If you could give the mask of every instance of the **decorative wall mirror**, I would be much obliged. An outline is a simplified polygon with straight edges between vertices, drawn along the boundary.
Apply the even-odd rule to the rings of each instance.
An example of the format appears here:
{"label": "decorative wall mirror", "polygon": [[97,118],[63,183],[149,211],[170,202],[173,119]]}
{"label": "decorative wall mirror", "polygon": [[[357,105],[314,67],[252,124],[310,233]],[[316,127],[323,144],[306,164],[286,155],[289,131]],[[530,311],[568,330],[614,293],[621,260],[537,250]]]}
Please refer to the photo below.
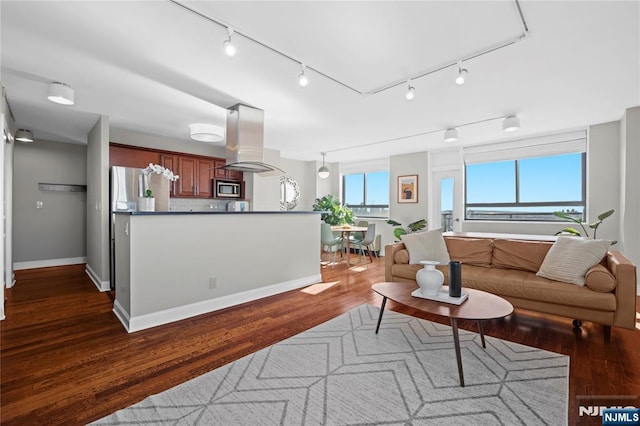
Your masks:
{"label": "decorative wall mirror", "polygon": [[299,186],[297,182],[294,178],[287,176],[280,176],[280,210],[285,211],[294,209],[296,207],[300,197],[300,190]]}

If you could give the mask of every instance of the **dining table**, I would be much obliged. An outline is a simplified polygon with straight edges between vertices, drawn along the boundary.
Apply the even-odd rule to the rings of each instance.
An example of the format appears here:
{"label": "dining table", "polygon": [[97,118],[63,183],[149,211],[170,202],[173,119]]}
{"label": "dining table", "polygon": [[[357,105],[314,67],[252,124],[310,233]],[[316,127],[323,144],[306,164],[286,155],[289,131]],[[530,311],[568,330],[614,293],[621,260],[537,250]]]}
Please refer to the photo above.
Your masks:
{"label": "dining table", "polygon": [[350,234],[353,232],[366,232],[368,228],[366,227],[346,225],[336,225],[331,227],[332,232],[341,232],[343,242],[346,241],[346,252],[347,254],[346,259],[347,267],[351,266],[350,265]]}

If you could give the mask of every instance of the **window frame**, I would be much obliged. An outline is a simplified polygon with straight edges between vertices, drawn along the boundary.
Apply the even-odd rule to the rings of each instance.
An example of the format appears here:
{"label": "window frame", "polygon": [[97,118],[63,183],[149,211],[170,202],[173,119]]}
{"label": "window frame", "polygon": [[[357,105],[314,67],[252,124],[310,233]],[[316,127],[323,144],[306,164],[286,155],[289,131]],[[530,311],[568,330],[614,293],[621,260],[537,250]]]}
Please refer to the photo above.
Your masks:
{"label": "window frame", "polygon": [[[468,209],[476,207],[479,208],[493,207],[498,208],[547,207],[560,206],[575,206],[582,207],[582,221],[586,220],[587,196],[586,180],[587,176],[587,157],[586,152],[568,152],[563,154],[543,155],[539,157],[552,157],[570,154],[581,154],[581,201],[571,201],[565,202],[561,201],[545,202],[520,202],[520,183],[519,162],[532,157],[518,158],[519,159],[489,161],[485,163],[494,163],[508,161],[515,161],[514,171],[515,175],[515,202],[505,203],[468,203],[468,191],[467,168],[470,164],[464,163],[464,220],[475,221],[494,221],[507,222],[528,221],[521,218],[514,219],[494,219],[468,218]],[[550,222],[563,221],[560,219],[545,222]],[[470,163],[474,165],[479,163]]]}
{"label": "window frame", "polygon": [[[374,173],[386,172],[389,177],[391,172],[387,169],[370,169],[372,170],[360,171],[354,171],[342,174],[341,178],[342,194],[341,200],[343,205],[352,209],[356,208],[358,209],[373,208],[382,209],[386,208],[388,212],[391,204],[366,204],[367,196],[367,174]],[[354,205],[354,204],[346,204],[346,179],[348,175],[363,174],[363,204]],[[388,213],[384,216],[362,216],[360,217],[373,218],[389,218]],[[388,197],[390,200],[390,185],[388,186]]]}

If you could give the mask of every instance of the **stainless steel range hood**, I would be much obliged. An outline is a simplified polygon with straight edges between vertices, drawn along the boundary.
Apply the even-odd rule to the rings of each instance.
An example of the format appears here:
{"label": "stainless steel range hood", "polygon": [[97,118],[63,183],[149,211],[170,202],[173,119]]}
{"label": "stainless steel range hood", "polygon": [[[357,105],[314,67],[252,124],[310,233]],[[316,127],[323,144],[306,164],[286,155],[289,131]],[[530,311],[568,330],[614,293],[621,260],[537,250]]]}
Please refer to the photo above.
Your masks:
{"label": "stainless steel range hood", "polygon": [[264,144],[264,111],[259,109],[240,104],[237,104],[227,110],[226,135],[226,156],[227,164],[219,169],[240,171],[246,173],[264,173],[269,172],[284,173],[284,171],[277,167],[264,162],[263,146]]}

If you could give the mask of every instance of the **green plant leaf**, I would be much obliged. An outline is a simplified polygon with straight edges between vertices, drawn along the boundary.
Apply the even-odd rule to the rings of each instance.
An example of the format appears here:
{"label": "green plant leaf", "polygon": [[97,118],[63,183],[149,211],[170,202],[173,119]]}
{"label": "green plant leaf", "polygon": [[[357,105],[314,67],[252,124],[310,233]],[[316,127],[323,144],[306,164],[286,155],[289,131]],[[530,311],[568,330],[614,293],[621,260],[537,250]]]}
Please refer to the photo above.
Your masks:
{"label": "green plant leaf", "polygon": [[565,228],[560,231],[559,231],[554,235],[566,234],[570,234],[576,236],[581,236],[581,234],[577,229],[573,228],[569,227],[571,228]]}
{"label": "green plant leaf", "polygon": [[406,234],[406,232],[403,228],[399,227],[400,228],[395,228],[393,232],[394,235],[397,240],[401,240],[401,236]]}
{"label": "green plant leaf", "polygon": [[571,221],[577,223],[581,223],[581,221],[563,212],[559,211],[556,211],[552,214],[560,218]]}
{"label": "green plant leaf", "polygon": [[389,219],[389,220],[386,221],[386,223],[391,225],[394,226],[401,226],[401,223],[398,222],[394,220]]}
{"label": "green plant leaf", "polygon": [[407,226],[412,232],[416,232],[423,229],[427,226],[427,222],[425,219],[421,219],[421,220],[411,223]]}
{"label": "green plant leaf", "polygon": [[612,209],[598,215],[597,218],[601,221],[611,216],[615,211],[616,210]]}

